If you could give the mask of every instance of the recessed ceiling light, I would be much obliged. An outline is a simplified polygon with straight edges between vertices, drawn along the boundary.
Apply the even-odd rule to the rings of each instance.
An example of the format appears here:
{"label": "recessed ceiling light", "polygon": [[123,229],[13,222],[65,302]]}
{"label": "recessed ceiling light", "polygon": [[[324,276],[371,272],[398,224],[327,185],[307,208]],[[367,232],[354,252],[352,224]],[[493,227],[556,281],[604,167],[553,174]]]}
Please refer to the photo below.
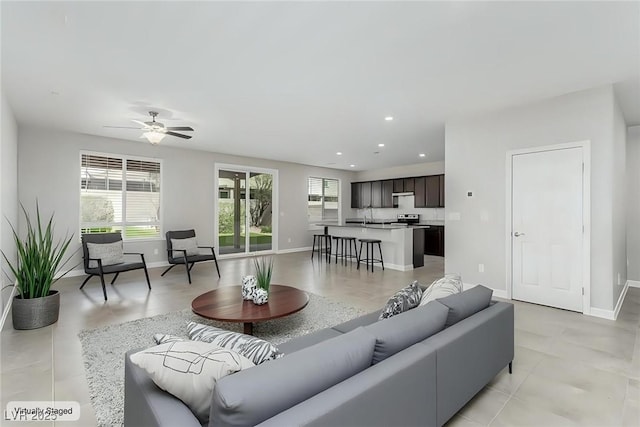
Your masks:
{"label": "recessed ceiling light", "polygon": [[386,116],[385,119],[385,121],[392,121],[395,119],[391,116]]}
{"label": "recessed ceiling light", "polygon": [[380,143],[379,142],[378,147],[383,147],[386,145],[384,143]]}
{"label": "recessed ceiling light", "polygon": [[340,152],[336,152],[336,155],[340,156],[341,155],[344,153]]}
{"label": "recessed ceiling light", "polygon": [[351,164],[350,167],[353,168],[356,166],[353,164]]}
{"label": "recessed ceiling light", "polygon": [[425,153],[421,153],[420,152],[419,157],[426,157],[426,154]]}

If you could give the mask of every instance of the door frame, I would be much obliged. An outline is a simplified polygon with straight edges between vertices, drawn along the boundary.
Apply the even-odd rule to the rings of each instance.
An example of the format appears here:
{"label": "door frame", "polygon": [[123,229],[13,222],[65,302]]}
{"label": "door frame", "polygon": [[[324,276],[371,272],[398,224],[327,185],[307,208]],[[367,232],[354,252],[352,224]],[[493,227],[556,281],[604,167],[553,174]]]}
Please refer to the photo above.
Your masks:
{"label": "door frame", "polygon": [[539,152],[561,150],[581,147],[583,159],[583,203],[582,210],[583,228],[582,257],[583,267],[582,271],[583,287],[582,313],[590,316],[591,308],[590,252],[591,234],[590,220],[591,196],[591,152],[589,140],[580,141],[512,150],[507,151],[505,168],[506,172],[505,215],[505,245],[506,251],[505,271],[507,298],[512,299],[513,290],[512,241],[512,193],[513,189],[512,174],[512,160],[515,155],[530,154]]}
{"label": "door frame", "polygon": [[[219,222],[218,209],[219,187],[219,170],[230,170],[248,173],[254,172],[271,174],[273,177],[272,200],[272,246],[271,250],[255,252],[248,252],[248,245],[245,249],[246,252],[229,254],[219,254],[220,259],[229,258],[238,258],[250,256],[261,256],[267,254],[276,254],[278,251],[278,223],[279,215],[278,170],[251,166],[221,163],[214,163],[214,186],[215,190],[214,205],[214,238],[215,246],[219,248]],[[250,192],[246,191],[247,198]],[[247,190],[249,185],[247,180]]]}

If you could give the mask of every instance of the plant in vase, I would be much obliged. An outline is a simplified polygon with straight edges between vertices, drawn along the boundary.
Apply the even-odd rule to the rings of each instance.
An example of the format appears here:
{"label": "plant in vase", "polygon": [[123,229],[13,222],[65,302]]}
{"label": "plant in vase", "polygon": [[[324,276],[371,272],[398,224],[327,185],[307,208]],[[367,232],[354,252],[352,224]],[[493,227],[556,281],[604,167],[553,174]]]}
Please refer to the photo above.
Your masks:
{"label": "plant in vase", "polygon": [[273,270],[273,259],[263,257],[254,259],[254,263],[256,271],[256,281],[257,287],[253,301],[256,304],[260,305],[268,302],[269,288]]}
{"label": "plant in vase", "polygon": [[10,224],[17,253],[17,259],[15,263],[11,262],[4,251],[1,252],[15,278],[17,288],[19,295],[15,296],[12,305],[12,316],[14,329],[35,329],[55,323],[58,319],[60,299],[60,293],[56,290],[51,290],[51,285],[59,278],[67,274],[73,267],[56,279],[56,274],[71,260],[72,254],[63,261],[68,248],[73,238],[73,234],[61,240],[54,241],[54,234],[53,213],[44,227],[40,215],[38,203],[36,201],[36,218],[34,224],[23,204],[21,208],[25,218],[26,232],[26,238],[20,238],[14,225]]}

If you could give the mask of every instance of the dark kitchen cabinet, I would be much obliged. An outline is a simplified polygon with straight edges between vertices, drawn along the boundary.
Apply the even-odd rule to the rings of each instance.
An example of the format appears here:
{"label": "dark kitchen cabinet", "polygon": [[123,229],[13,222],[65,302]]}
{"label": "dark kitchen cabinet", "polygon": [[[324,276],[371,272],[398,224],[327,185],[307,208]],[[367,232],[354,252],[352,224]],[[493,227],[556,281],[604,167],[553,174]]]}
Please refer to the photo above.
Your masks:
{"label": "dark kitchen cabinet", "polygon": [[360,208],[368,208],[372,206],[372,182],[361,182]]}
{"label": "dark kitchen cabinet", "polygon": [[382,183],[382,208],[390,208],[394,207],[393,204],[393,195],[392,197],[393,189],[393,180],[383,180]]}
{"label": "dark kitchen cabinet", "polygon": [[444,256],[444,226],[430,226],[424,229],[425,230],[424,245],[424,254],[427,255]]}
{"label": "dark kitchen cabinet", "polygon": [[371,207],[378,208],[382,207],[382,181],[371,181]]}
{"label": "dark kitchen cabinet", "polygon": [[426,184],[428,177],[418,177],[414,179],[414,206],[417,208],[422,208],[427,207],[426,188]]}
{"label": "dark kitchen cabinet", "polygon": [[445,207],[445,175],[443,174],[438,176],[440,177],[439,181],[440,191],[439,203],[439,207]]}
{"label": "dark kitchen cabinet", "polygon": [[398,193],[403,192],[404,190],[404,181],[401,177],[400,179],[394,179],[393,182],[393,192]]}
{"label": "dark kitchen cabinet", "polygon": [[425,236],[424,229],[418,228],[414,228],[413,233],[413,267],[416,268],[424,266],[424,251],[425,243],[424,238]]}
{"label": "dark kitchen cabinet", "polygon": [[356,183],[351,183],[351,208],[361,208],[361,183],[355,182]]}
{"label": "dark kitchen cabinet", "polygon": [[440,207],[440,175],[435,175],[431,176],[426,176],[426,198],[425,207],[431,208],[435,208]]}
{"label": "dark kitchen cabinet", "polygon": [[403,192],[414,192],[415,190],[415,185],[414,178],[404,178],[403,181]]}

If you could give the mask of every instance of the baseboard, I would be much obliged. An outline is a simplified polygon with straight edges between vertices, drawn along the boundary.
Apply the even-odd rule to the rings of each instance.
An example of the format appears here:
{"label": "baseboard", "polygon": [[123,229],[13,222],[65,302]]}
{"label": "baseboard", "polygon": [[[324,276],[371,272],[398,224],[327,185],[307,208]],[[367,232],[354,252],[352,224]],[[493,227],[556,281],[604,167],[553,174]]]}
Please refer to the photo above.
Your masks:
{"label": "baseboard", "polygon": [[292,248],[279,250],[278,249],[277,254],[283,254],[300,252],[311,251],[312,249],[312,247],[302,247],[298,248]]}
{"label": "baseboard", "polygon": [[[506,290],[495,289],[491,288],[493,291],[493,297],[496,297],[509,300],[510,299]],[[467,290],[476,286],[480,284],[463,283],[463,290]],[[483,286],[489,287],[487,286],[483,284]]]}
{"label": "baseboard", "polygon": [[591,307],[589,315],[592,316],[602,318],[609,320],[616,320],[618,316],[623,303],[630,285],[629,281],[627,281],[621,293],[614,309],[615,310],[609,310]]}
{"label": "baseboard", "polygon": [[638,288],[640,288],[640,281],[630,280],[627,281],[629,287]]}
{"label": "baseboard", "polygon": [[[413,264],[408,265],[404,265],[392,264],[385,263],[385,269],[387,268],[389,269],[401,271],[410,271],[414,269]],[[373,266],[378,267],[381,265],[377,263]]]}

